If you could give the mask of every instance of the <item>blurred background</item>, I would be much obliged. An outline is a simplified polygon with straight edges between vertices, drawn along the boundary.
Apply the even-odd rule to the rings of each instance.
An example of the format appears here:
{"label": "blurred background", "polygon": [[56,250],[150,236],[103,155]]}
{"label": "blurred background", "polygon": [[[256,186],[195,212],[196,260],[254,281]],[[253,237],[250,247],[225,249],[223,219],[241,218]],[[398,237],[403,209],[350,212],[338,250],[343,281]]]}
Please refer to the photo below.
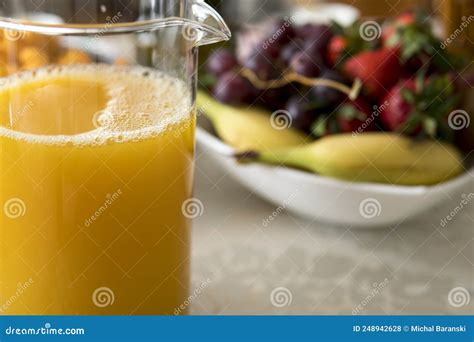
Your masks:
{"label": "blurred background", "polygon": [[[471,297],[473,289],[474,246],[472,232],[474,221],[473,201],[461,206],[463,199],[474,197],[473,171],[454,183],[461,184],[453,193],[446,187],[383,188],[358,186],[350,183],[336,185],[308,175],[294,174],[290,171],[253,166],[242,167],[218,155],[225,149],[202,131],[203,123],[198,131],[197,178],[196,196],[202,203],[203,212],[195,219],[194,240],[194,285],[200,292],[193,302],[193,313],[198,314],[429,314],[469,314],[473,312]],[[298,26],[307,23],[328,24],[332,18],[348,26],[358,18],[367,21],[387,22],[417,8],[428,14],[430,24],[440,42],[455,32],[457,37],[449,46],[449,51],[474,52],[474,24],[470,24],[474,11],[474,0],[344,0],[340,1],[278,0],[209,0],[223,15],[233,32],[233,40],[222,45],[232,50],[241,44],[239,32],[252,30],[276,17],[294,16]],[[339,221],[339,225],[328,224],[321,220],[298,215],[303,206],[307,213],[331,212],[334,221]],[[201,49],[201,82],[212,64],[209,59],[210,48]],[[360,220],[361,204],[372,201],[377,205],[370,220]],[[377,229],[366,229],[370,223],[391,214],[398,218],[389,223],[378,224]],[[222,99],[231,101],[246,87],[243,81],[228,92],[232,95]],[[243,101],[244,108],[251,108],[255,103]],[[466,130],[469,141],[473,139],[472,130]],[[473,84],[461,86],[468,93]],[[473,154],[467,148],[466,161]],[[466,65],[472,67],[472,54]],[[443,220],[454,212],[448,223]],[[212,129],[205,128],[215,137]]]}
{"label": "blurred background", "polygon": [[[463,16],[474,15],[474,1],[470,0],[387,0],[380,1],[366,0],[343,0],[339,1],[309,0],[273,0],[269,1],[249,0],[232,1],[230,0],[209,0],[207,2],[218,8],[232,28],[237,28],[250,22],[257,22],[272,15],[280,13],[288,13],[296,8],[306,9],[310,11],[312,7],[329,3],[335,4],[342,3],[356,7],[360,12],[363,17],[384,18],[396,15],[415,8],[421,8],[438,17],[443,26],[447,32],[452,32],[459,27]],[[460,46],[464,46],[472,50],[474,47],[474,26],[471,25],[468,29],[463,32],[463,37],[457,42]]]}

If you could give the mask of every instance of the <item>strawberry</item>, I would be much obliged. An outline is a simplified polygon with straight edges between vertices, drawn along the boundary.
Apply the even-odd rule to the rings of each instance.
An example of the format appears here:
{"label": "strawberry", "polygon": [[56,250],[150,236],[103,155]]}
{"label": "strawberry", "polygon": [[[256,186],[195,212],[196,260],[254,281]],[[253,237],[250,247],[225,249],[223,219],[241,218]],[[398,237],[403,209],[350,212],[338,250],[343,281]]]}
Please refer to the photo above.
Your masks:
{"label": "strawberry", "polygon": [[347,40],[345,37],[338,35],[339,36],[334,36],[330,41],[328,45],[327,57],[327,61],[330,66],[335,66],[340,60],[343,55],[348,44]]}
{"label": "strawberry", "polygon": [[412,77],[416,73],[424,66],[430,73],[434,73],[438,71],[445,72],[451,71],[454,65],[454,69],[462,69],[467,63],[462,56],[453,55],[445,49],[441,48],[442,44],[440,40],[434,34],[431,23],[428,16],[422,12],[418,13],[414,13],[408,12],[398,17],[393,21],[384,27],[382,37],[383,45],[387,48],[396,49],[399,53],[400,58],[408,77]]}
{"label": "strawberry", "polygon": [[397,17],[396,19],[396,23],[399,25],[407,26],[412,24],[415,23],[416,19],[416,17],[415,13],[411,12],[405,12]]}
{"label": "strawberry", "polygon": [[374,119],[376,118],[372,114],[370,107],[367,103],[364,98],[360,97],[353,101],[348,100],[341,106],[337,112],[337,125],[339,129],[339,132],[345,133],[349,133],[367,131],[374,131],[376,128]]}
{"label": "strawberry", "polygon": [[363,83],[368,95],[379,98],[385,94],[387,90],[391,88],[398,80],[402,70],[398,55],[395,50],[389,49],[378,49],[380,50],[362,52],[348,59],[344,66],[344,73],[349,77],[353,79],[359,78]]}
{"label": "strawberry", "polygon": [[407,12],[400,15],[386,25],[384,27],[382,33],[382,40],[384,45],[388,46],[390,41],[397,38],[395,36],[399,30],[402,30],[407,27],[414,24],[417,20],[416,15],[412,12]]}
{"label": "strawberry", "polygon": [[[406,124],[414,108],[412,104],[407,101],[401,94],[404,89],[412,92],[416,90],[416,83],[412,78],[407,80],[403,80],[396,84],[382,100],[381,103],[386,104],[385,106],[381,105],[382,110],[381,113],[381,120],[385,128],[390,131],[398,131]],[[417,126],[414,130],[417,134],[421,131],[421,127]]]}
{"label": "strawberry", "polygon": [[372,131],[376,130],[375,121],[375,117],[371,112],[370,107],[363,97],[360,97],[353,101],[348,99],[332,113],[330,115],[322,116],[317,120],[312,128],[312,134],[318,137],[341,133],[361,133],[367,131]]}
{"label": "strawberry", "polygon": [[380,44],[379,39],[370,40],[364,39],[360,32],[361,32],[362,21],[357,21],[347,27],[343,27],[333,21],[331,28],[334,35],[331,39],[328,44],[326,56],[326,61],[329,66],[338,67],[346,59],[353,55],[357,54],[358,52],[376,49]]}
{"label": "strawberry", "polygon": [[397,131],[410,136],[418,136],[422,135],[452,140],[453,136],[453,132],[449,127],[447,120],[447,116],[454,110],[459,102],[459,97],[455,95],[455,89],[449,76],[434,76],[427,79],[423,74],[419,74],[416,79],[402,80],[393,87],[382,100],[380,118],[385,129],[392,131]]}

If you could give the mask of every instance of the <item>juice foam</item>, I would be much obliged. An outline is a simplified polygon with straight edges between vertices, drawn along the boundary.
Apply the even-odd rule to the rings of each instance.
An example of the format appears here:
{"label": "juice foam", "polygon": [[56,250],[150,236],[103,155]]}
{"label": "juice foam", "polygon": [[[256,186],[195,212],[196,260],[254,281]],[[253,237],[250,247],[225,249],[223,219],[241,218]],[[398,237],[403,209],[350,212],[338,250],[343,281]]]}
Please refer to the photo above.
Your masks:
{"label": "juice foam", "polygon": [[[0,136],[24,140],[33,143],[56,145],[81,145],[88,146],[107,143],[134,141],[150,138],[189,118],[191,112],[190,93],[183,82],[164,73],[146,68],[93,64],[89,65],[61,66],[51,66],[31,72],[17,74],[3,80],[0,84]],[[85,131],[68,134],[59,129],[52,135],[37,129],[33,131],[21,127],[23,122],[40,120],[40,118],[32,117],[32,113],[41,113],[35,100],[35,93],[48,92],[47,87],[52,83],[62,83],[63,90],[68,91],[72,82],[83,82],[85,90],[90,89],[96,93],[103,92],[107,101],[91,115],[80,119]],[[75,114],[62,111],[51,120],[61,122],[65,117]],[[34,88],[29,96],[25,96],[24,88]],[[23,94],[11,101],[14,93]],[[16,108],[12,110],[12,102]]]}

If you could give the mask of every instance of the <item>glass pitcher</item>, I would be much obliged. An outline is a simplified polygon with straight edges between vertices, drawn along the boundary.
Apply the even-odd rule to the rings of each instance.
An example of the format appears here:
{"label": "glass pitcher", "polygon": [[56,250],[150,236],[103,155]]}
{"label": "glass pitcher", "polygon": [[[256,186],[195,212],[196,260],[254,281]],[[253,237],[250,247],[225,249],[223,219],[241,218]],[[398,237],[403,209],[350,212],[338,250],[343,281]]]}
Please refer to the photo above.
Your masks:
{"label": "glass pitcher", "polygon": [[113,315],[184,314],[188,312],[190,283],[190,221],[202,211],[202,202],[192,198],[196,85],[198,46],[230,39],[230,31],[217,13],[201,0],[90,1],[74,0],[2,0],[0,13],[0,209],[0,314],[72,314]]}

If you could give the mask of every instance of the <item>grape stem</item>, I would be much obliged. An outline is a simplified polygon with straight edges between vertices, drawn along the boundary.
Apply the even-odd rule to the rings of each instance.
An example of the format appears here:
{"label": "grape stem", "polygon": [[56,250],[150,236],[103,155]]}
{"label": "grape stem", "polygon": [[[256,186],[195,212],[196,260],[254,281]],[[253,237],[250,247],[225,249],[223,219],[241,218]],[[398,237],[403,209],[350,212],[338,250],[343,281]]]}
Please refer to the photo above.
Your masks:
{"label": "grape stem", "polygon": [[284,73],[282,78],[273,80],[263,81],[251,70],[244,67],[240,72],[240,74],[250,81],[257,89],[269,89],[280,88],[290,83],[295,82],[311,87],[318,85],[324,86],[335,89],[347,95],[351,100],[355,100],[359,95],[362,87],[362,83],[360,79],[356,79],[351,87],[333,80],[322,78],[309,78],[291,71]]}

